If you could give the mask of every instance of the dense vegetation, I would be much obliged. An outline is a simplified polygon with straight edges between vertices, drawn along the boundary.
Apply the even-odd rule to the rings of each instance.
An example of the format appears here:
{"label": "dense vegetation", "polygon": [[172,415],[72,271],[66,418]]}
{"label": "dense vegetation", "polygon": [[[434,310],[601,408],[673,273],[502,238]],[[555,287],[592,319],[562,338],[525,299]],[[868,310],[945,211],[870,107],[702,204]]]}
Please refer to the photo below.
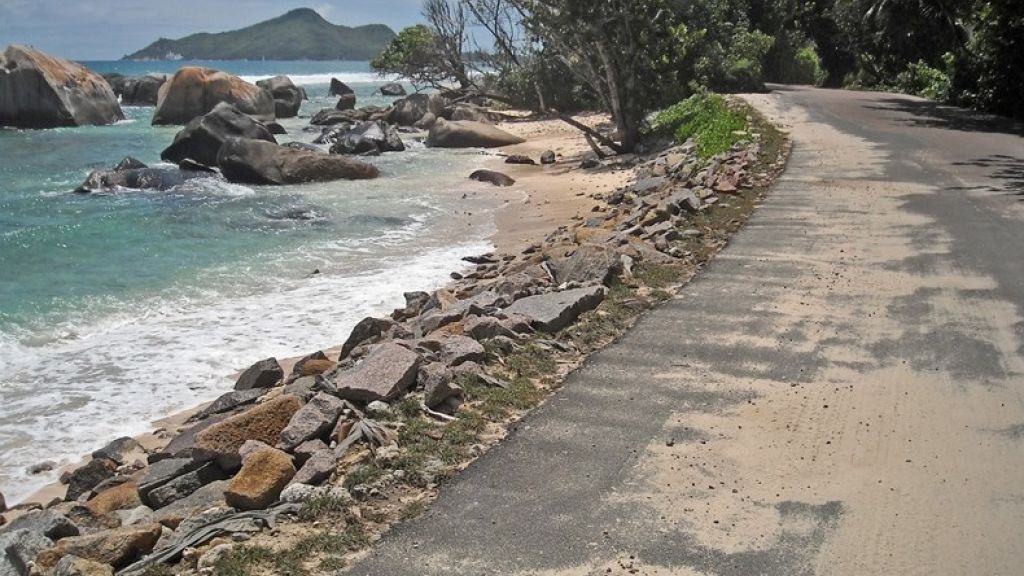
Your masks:
{"label": "dense vegetation", "polygon": [[572,0],[425,0],[424,11],[428,24],[405,30],[372,65],[381,72],[401,74],[422,85],[451,86],[551,114],[585,108],[599,108],[610,114],[618,129],[614,142],[593,132],[590,136],[618,152],[635,148],[648,114],[705,89],[720,91],[754,91],[771,82],[895,90],[1011,116],[1024,117],[1024,0],[609,0],[583,3]]}
{"label": "dense vegetation", "polygon": [[144,49],[124,57],[130,60],[162,60],[177,55],[185,59],[256,60],[369,60],[382,51],[396,35],[385,25],[372,25],[353,28],[331,24],[311,9],[297,9],[277,18],[262,22],[239,30],[214,34],[200,33],[176,40],[160,39]]}

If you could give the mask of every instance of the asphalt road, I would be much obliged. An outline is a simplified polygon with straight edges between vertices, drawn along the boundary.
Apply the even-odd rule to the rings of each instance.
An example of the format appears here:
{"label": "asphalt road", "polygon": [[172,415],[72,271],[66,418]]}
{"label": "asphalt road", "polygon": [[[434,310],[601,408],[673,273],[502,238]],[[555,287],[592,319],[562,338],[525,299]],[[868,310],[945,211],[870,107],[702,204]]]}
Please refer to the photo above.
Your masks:
{"label": "asphalt road", "polygon": [[1012,125],[901,96],[781,87],[771,94],[750,96],[750,101],[793,133],[795,148],[787,171],[748,225],[706,271],[671,301],[642,320],[626,338],[590,359],[551,401],[526,418],[509,437],[448,486],[424,517],[396,528],[347,574],[383,576],[471,574],[894,575],[916,574],[1013,575],[1024,571],[1024,142]]}

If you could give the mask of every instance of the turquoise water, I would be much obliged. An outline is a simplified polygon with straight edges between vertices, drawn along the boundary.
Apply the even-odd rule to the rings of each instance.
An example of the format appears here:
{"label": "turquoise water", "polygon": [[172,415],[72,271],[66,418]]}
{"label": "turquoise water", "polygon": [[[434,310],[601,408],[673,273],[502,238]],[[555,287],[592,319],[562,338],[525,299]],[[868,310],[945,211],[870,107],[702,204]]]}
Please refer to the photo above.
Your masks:
{"label": "turquoise water", "polygon": [[[152,108],[125,108],[127,120],[114,126],[31,131],[0,129],[0,370],[0,490],[13,502],[52,478],[27,476],[24,468],[42,461],[70,462],[108,439],[145,430],[153,419],[212,398],[231,387],[225,376],[262,357],[296,355],[342,342],[355,322],[369,314],[385,312],[400,304],[402,291],[435,287],[460,266],[460,257],[488,249],[490,203],[484,199],[463,199],[465,176],[484,159],[478,151],[436,152],[408,139],[409,152],[371,159],[384,173],[379,180],[273,188],[240,186],[214,180],[193,181],[170,192],[119,191],[106,195],[70,194],[92,168],[108,166],[129,155],[154,164],[177,129],[150,126]],[[387,104],[388,100],[371,94],[384,81],[372,75],[365,63],[279,62],[209,63],[252,80],[283,72],[305,86],[312,100],[304,104],[302,116],[335,103],[326,96],[330,76],[340,77],[356,89],[361,104]],[[88,63],[94,70],[135,74],[173,71],[183,63]],[[303,131],[307,119],[282,120],[292,139],[310,142],[317,134]]]}

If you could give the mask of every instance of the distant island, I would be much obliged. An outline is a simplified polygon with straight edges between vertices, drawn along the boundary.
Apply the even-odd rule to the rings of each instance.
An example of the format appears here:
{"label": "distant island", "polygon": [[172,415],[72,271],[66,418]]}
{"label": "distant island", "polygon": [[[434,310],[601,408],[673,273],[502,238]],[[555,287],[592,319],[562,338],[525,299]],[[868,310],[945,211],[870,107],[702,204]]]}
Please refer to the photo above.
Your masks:
{"label": "distant island", "polygon": [[199,33],[175,40],[162,38],[143,49],[125,56],[123,60],[368,60],[378,55],[396,35],[388,26],[379,24],[354,27],[336,25],[329,22],[312,9],[303,8],[291,11],[279,17],[238,30],[218,33]]}

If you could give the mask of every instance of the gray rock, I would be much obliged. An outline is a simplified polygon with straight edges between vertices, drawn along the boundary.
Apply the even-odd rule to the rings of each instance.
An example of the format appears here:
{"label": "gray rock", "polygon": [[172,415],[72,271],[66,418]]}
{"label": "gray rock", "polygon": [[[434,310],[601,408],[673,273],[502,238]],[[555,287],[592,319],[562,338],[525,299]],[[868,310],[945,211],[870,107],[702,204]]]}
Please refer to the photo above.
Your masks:
{"label": "gray rock", "polygon": [[171,145],[160,154],[163,160],[177,164],[188,158],[205,166],[216,166],[219,150],[229,138],[242,138],[259,140],[276,143],[276,140],[264,124],[256,121],[229,103],[220,103],[207,113],[192,119],[175,137]]}
{"label": "gray rock", "polygon": [[689,189],[679,189],[669,197],[668,201],[676,205],[681,209],[690,213],[696,213],[701,211],[702,207],[702,203],[694,191]]}
{"label": "gray rock", "polygon": [[428,146],[440,148],[492,148],[524,143],[523,139],[490,125],[478,122],[468,121],[446,121],[440,118],[430,130],[426,142]]}
{"label": "gray rock", "polygon": [[155,106],[158,101],[160,88],[167,82],[168,78],[166,74],[148,74],[146,75],[130,78],[125,82],[121,96],[121,104],[127,106]]}
{"label": "gray rock", "polygon": [[508,314],[521,314],[530,318],[532,326],[539,330],[551,333],[555,333],[574,322],[584,312],[595,309],[604,300],[605,294],[604,286],[596,286],[528,297],[517,301],[504,310]]}
{"label": "gray rock", "polygon": [[385,96],[404,96],[407,94],[405,89],[402,84],[395,82],[391,82],[383,85],[380,89],[380,93]]}
{"label": "gray rock", "polygon": [[477,170],[470,175],[469,178],[476,181],[488,183],[501,187],[507,187],[515,184],[515,180],[505,174],[496,171],[488,170]]}
{"label": "gray rock", "polygon": [[107,81],[79,64],[51,56],[30,47],[11,45],[0,55],[0,126],[12,126],[22,128],[49,128],[63,126],[106,125],[124,119],[124,115],[113,91]]}
{"label": "gray rock", "polygon": [[327,450],[329,447],[322,439],[313,439],[302,443],[293,450],[293,455],[297,464],[301,466],[313,455],[318,452],[323,450]]}
{"label": "gray rock", "polygon": [[376,347],[355,367],[336,374],[334,382],[340,396],[346,399],[362,402],[371,402],[375,400],[391,400],[404,392],[415,382],[420,359],[418,354],[397,344],[389,342]]}
{"label": "gray rock", "polygon": [[119,518],[122,526],[128,526],[141,523],[146,523],[150,522],[154,512],[152,509],[144,505],[139,506],[128,510],[118,510],[114,512]]}
{"label": "gray rock", "polygon": [[354,110],[357,104],[357,96],[354,94],[344,94],[339,96],[339,99],[335,106],[336,110],[343,111]]}
{"label": "gray rock", "polygon": [[192,458],[170,458],[155,463],[148,468],[145,475],[139,482],[139,495],[143,503],[149,504],[149,497],[151,492],[181,476],[185,475],[199,468],[203,464],[195,462]]}
{"label": "gray rock", "polygon": [[134,438],[128,437],[123,437],[114,440],[102,448],[93,452],[92,455],[93,459],[104,458],[110,459],[119,465],[126,465],[128,457],[134,453],[144,452],[143,447]]}
{"label": "gray rock", "polygon": [[94,458],[83,466],[73,471],[69,479],[66,500],[72,501],[77,499],[81,496],[90,492],[99,484],[105,480],[114,476],[117,468],[117,463],[107,458]]}
{"label": "gray rock", "polygon": [[368,317],[360,321],[353,329],[349,337],[343,345],[339,356],[339,360],[343,360],[347,358],[352,351],[359,346],[369,343],[377,342],[383,335],[395,325],[393,321],[386,319]]}
{"label": "gray rock", "polygon": [[284,372],[276,358],[269,358],[261,361],[254,364],[244,371],[237,380],[235,386],[235,390],[248,390],[260,388],[270,388],[275,386],[284,379]]}
{"label": "gray rock", "polygon": [[336,78],[331,78],[329,90],[329,96],[340,96],[348,94],[354,94],[354,90],[346,84]]}
{"label": "gray rock", "polygon": [[279,75],[274,77],[256,82],[257,86],[270,92],[273,98],[276,118],[292,118],[297,116],[302,103],[306,95],[304,89],[295,85],[287,76]]}
{"label": "gray rock", "polygon": [[424,366],[419,373],[419,381],[424,387],[424,404],[429,408],[436,408],[450,398],[462,395],[462,389],[453,382],[454,375],[446,366],[440,363],[434,363]]}
{"label": "gray rock", "polygon": [[283,450],[290,452],[305,441],[327,435],[334,426],[345,407],[345,403],[337,397],[324,393],[319,393],[295,413],[286,428],[281,432],[278,447]]}
{"label": "gray rock", "polygon": [[412,126],[419,122],[428,114],[433,114],[435,118],[443,114],[446,100],[438,94],[419,94],[411,95],[403,99],[394,102],[394,108],[389,117],[389,121],[400,126]]}
{"label": "gray rock", "polygon": [[225,480],[210,483],[197,490],[190,495],[154,513],[153,520],[162,524],[176,528],[182,519],[194,516],[198,513],[218,505],[224,506],[224,492],[229,482]]}
{"label": "gray rock", "polygon": [[304,402],[308,402],[315,394],[315,389],[320,378],[319,376],[309,376],[296,379],[294,382],[285,386],[284,395],[290,395],[298,397]]}
{"label": "gray rock", "polygon": [[573,254],[567,257],[554,259],[548,263],[555,277],[555,283],[559,285],[569,282],[576,282],[582,284],[596,283],[607,284],[621,271],[621,261],[618,253],[603,246],[589,244],[578,247]]}
{"label": "gray rock", "polygon": [[375,166],[349,157],[295,149],[260,140],[229,138],[219,150],[217,158],[217,165],[226,179],[236,183],[264,185],[284,185],[341,180],[364,180],[376,178],[381,173]]}
{"label": "gray rock", "polygon": [[337,466],[337,460],[332,450],[328,449],[324,449],[315,453],[305,462],[292,479],[290,483],[294,484],[319,485],[330,478]]}
{"label": "gray rock", "polygon": [[216,178],[215,174],[205,171],[177,168],[151,168],[145,167],[137,168],[118,165],[111,170],[102,169],[92,171],[74,192],[84,194],[112,191],[119,188],[137,190],[167,191],[182,185],[190,180]]}
{"label": "gray rock", "polygon": [[634,192],[640,195],[645,195],[656,191],[663,186],[664,186],[667,181],[664,177],[654,177],[638,180],[632,187]]}
{"label": "gray rock", "polygon": [[57,562],[53,572],[53,576],[113,576],[113,568],[109,565],[75,556],[73,555],[66,555]]}
{"label": "gray rock", "polygon": [[557,160],[556,155],[554,151],[548,150],[541,154],[540,160],[542,165],[548,165],[555,164]]}
{"label": "gray rock", "polygon": [[501,321],[496,318],[488,316],[470,316],[463,322],[464,333],[478,340],[485,340],[501,336],[505,336],[511,338],[515,338],[518,336],[515,331],[508,327]]}
{"label": "gray rock", "polygon": [[245,390],[236,390],[225,394],[219,397],[211,404],[192,419],[196,420],[202,420],[210,416],[227,412],[253,403],[268,392],[269,388],[258,387]]}
{"label": "gray rock", "polygon": [[0,576],[20,576],[29,574],[28,564],[33,561],[38,554],[54,545],[54,541],[36,531],[21,529],[4,531],[0,536],[0,559]]}
{"label": "gray rock", "polygon": [[444,338],[440,342],[440,350],[441,358],[450,366],[457,366],[466,362],[483,362],[486,357],[486,353],[482,345],[477,341],[470,337],[458,335],[452,335]]}
{"label": "gray rock", "polygon": [[380,121],[369,121],[354,127],[344,134],[336,137],[335,142],[330,150],[332,154],[370,155],[374,155],[386,152],[402,152],[406,148],[395,128]]}
{"label": "gray rock", "polygon": [[207,463],[199,468],[172,479],[157,488],[147,491],[144,503],[155,509],[163,508],[190,495],[200,488],[212,482],[225,479],[226,475],[214,463]]}
{"label": "gray rock", "polygon": [[30,512],[13,520],[10,524],[0,529],[0,535],[4,535],[14,531],[25,530],[39,534],[54,540],[67,537],[78,536],[81,531],[67,516],[53,509],[47,509]]}

